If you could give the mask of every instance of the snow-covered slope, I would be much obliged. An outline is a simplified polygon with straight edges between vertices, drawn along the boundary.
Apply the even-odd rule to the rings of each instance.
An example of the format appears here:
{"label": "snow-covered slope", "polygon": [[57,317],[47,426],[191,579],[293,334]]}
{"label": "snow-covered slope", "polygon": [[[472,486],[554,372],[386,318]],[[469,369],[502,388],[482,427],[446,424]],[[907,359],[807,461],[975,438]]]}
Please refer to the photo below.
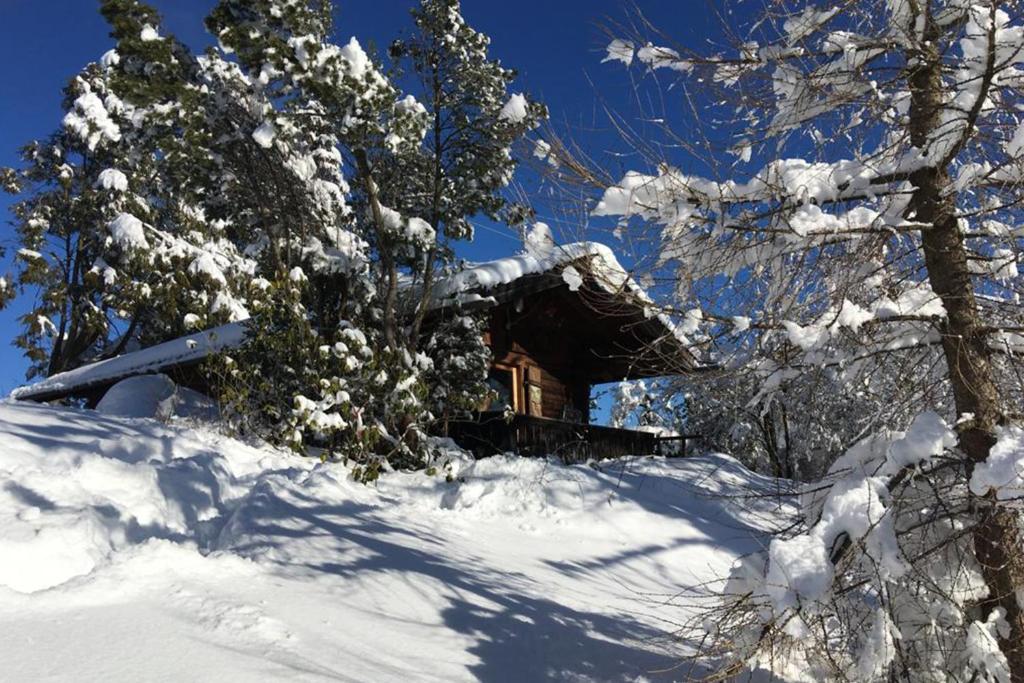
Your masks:
{"label": "snow-covered slope", "polygon": [[0,405],[0,679],[15,681],[345,680],[370,681],[626,680],[680,678],[685,671],[671,670],[686,647],[669,636],[692,608],[672,596],[724,571],[738,554],[757,546],[759,528],[771,524],[772,509],[742,513],[716,494],[736,494],[771,486],[723,456],[685,460],[637,459],[609,462],[599,469],[508,457],[494,458],[466,466],[455,484],[419,473],[386,475],[375,488],[352,483],[341,466],[320,464],[236,441],[204,430],[9,401]]}

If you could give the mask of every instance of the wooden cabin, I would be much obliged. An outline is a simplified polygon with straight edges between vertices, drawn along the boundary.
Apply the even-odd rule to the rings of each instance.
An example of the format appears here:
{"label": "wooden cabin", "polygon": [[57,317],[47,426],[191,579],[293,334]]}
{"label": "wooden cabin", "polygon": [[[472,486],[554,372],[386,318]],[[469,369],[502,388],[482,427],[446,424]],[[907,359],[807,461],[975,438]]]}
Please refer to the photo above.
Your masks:
{"label": "wooden cabin", "polygon": [[[697,364],[667,318],[656,314],[645,294],[623,271],[608,248],[590,242],[556,247],[553,253],[539,257],[525,254],[471,266],[437,284],[428,324],[465,311],[486,311],[489,319],[485,339],[494,356],[489,381],[498,397],[468,418],[448,421],[442,429],[464,447],[480,456],[507,451],[533,455],[559,454],[571,459],[654,453],[658,439],[651,433],[590,425],[590,398],[593,385],[623,380],[689,373]],[[76,398],[93,407],[113,384],[128,377],[151,373],[166,373],[180,385],[202,389],[197,367],[209,355],[244,343],[244,325],[233,323],[55,375],[15,391],[18,400],[49,401]]]}
{"label": "wooden cabin", "polygon": [[[547,258],[519,256],[479,265],[485,271],[483,277],[474,277],[473,268],[461,275],[463,290],[473,295],[463,308],[486,307],[490,319],[485,339],[494,356],[489,383],[499,396],[471,419],[454,422],[448,429],[457,442],[480,455],[509,451],[535,455],[557,453],[572,459],[655,453],[658,437],[646,432],[590,425],[590,398],[593,385],[625,380],[691,373],[696,369],[696,362],[668,319],[656,314],[646,294],[627,276],[607,248],[590,243],[564,246]],[[439,305],[438,316],[459,305]]]}

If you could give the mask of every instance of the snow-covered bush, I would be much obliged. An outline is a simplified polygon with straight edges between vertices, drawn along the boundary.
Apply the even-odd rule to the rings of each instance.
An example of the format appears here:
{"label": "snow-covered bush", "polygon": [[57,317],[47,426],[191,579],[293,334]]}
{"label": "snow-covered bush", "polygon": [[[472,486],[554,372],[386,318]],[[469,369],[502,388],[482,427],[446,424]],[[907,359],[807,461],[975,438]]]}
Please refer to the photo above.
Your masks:
{"label": "snow-covered bush", "polygon": [[484,335],[486,319],[479,316],[463,315],[454,315],[436,325],[426,346],[425,351],[432,361],[432,367],[426,378],[430,391],[429,399],[432,412],[441,419],[456,418],[478,408],[491,394],[487,381],[491,363],[491,352],[481,341]]}
{"label": "snow-covered bush", "polygon": [[[942,380],[931,375],[911,379],[904,376],[901,367],[881,361],[871,369],[871,382],[858,374],[849,376],[835,367],[807,368],[789,378],[765,400],[758,399],[763,379],[755,368],[741,366],[669,383],[661,388],[659,397],[662,402],[674,399],[685,407],[686,429],[701,436],[702,441],[709,450],[732,453],[754,471],[788,479],[811,481],[824,475],[838,454],[863,437],[889,425],[906,424],[914,417],[914,408],[924,386],[942,386]],[[948,398],[939,394],[932,405],[948,408]]]}
{"label": "snow-covered bush", "polygon": [[302,301],[307,290],[305,280],[294,277],[267,284],[267,301],[259,306],[247,323],[247,343],[240,348],[213,358],[206,369],[208,375],[216,379],[225,417],[240,431],[254,434],[273,443],[281,443],[303,453],[310,443],[323,449],[325,459],[346,459],[350,456],[369,453],[380,433],[373,425],[363,425],[360,402],[353,400],[350,385],[363,386],[366,366],[374,356],[363,334],[346,322],[339,323],[334,335],[316,330]]}

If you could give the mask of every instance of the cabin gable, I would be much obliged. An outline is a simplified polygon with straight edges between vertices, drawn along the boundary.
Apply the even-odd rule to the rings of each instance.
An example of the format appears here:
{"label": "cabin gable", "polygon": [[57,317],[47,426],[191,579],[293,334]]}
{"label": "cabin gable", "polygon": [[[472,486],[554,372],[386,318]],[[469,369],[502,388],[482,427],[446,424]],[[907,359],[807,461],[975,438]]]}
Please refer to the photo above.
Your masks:
{"label": "cabin gable", "polygon": [[661,320],[650,318],[641,306],[624,304],[621,295],[607,292],[588,277],[577,290],[571,289],[558,272],[525,277],[488,293],[491,304],[485,340],[492,353],[492,381],[513,385],[506,398],[516,414],[588,424],[590,416],[590,390],[593,385],[626,379],[674,374],[682,368],[692,368],[692,358]]}

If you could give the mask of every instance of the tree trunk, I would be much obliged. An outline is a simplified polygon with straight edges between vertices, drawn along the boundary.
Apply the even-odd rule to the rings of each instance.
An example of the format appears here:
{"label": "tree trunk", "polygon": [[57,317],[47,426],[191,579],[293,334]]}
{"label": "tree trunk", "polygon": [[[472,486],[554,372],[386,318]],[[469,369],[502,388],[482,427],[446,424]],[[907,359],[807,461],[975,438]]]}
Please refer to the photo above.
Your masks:
{"label": "tree trunk", "polygon": [[398,274],[393,255],[390,251],[389,240],[385,235],[384,222],[382,215],[382,208],[377,194],[377,190],[371,167],[365,150],[357,149],[354,154],[359,172],[365,188],[374,226],[378,234],[379,250],[382,266],[385,270],[386,282],[385,294],[383,302],[383,330],[386,343],[393,350],[398,350],[397,333],[397,318]]}
{"label": "tree trunk", "polygon": [[[948,166],[941,165],[917,170],[909,178],[915,189],[910,205],[916,220],[932,226],[921,231],[922,244],[929,285],[945,306],[946,318],[941,327],[942,345],[958,416],[973,415],[959,431],[959,446],[967,457],[966,470],[968,478],[975,464],[985,461],[995,440],[995,429],[1002,419],[999,391],[992,372],[991,357],[976,300],[964,240],[958,225],[954,195],[946,191],[950,182]],[[997,507],[991,496],[977,500],[973,539],[976,556],[990,594],[981,604],[982,618],[987,619],[995,608],[1003,608],[1010,627],[1009,637],[1000,639],[999,644],[1009,664],[1013,681],[1024,682],[1024,615],[1016,599],[1016,587],[1024,587],[1024,559],[1016,513]],[[935,27],[929,16],[925,36],[909,79],[911,94],[910,121],[911,142],[921,150],[927,149],[929,136],[938,129],[944,86],[941,79],[941,64]]]}
{"label": "tree trunk", "polygon": [[774,402],[770,408],[760,419],[761,426],[766,453],[772,469],[772,476],[777,479],[784,479],[785,475],[779,455],[778,450],[778,437],[774,417]]}
{"label": "tree trunk", "polygon": [[444,152],[442,121],[442,100],[443,84],[436,65],[433,70],[431,84],[433,104],[433,185],[430,221],[435,231],[435,243],[428,252],[423,273],[423,288],[420,301],[416,311],[410,335],[410,350],[415,351],[418,344],[421,331],[430,303],[433,283],[434,271],[439,244],[442,238],[441,213],[442,187],[444,176],[443,160]]}

